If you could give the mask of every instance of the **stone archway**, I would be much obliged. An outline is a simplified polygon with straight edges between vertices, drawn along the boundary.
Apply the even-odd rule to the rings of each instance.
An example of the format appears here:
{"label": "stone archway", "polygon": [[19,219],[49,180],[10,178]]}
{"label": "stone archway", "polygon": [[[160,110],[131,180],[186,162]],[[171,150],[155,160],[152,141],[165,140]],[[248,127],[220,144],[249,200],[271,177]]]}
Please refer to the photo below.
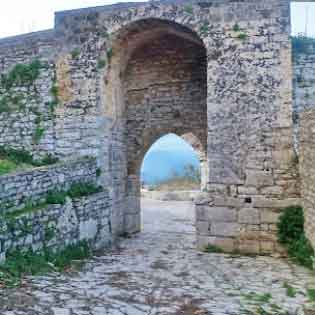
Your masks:
{"label": "stone archway", "polygon": [[[186,27],[173,22],[156,19],[147,19],[134,22],[124,28],[117,34],[113,46],[113,57],[111,61],[111,70],[108,74],[107,98],[111,98],[113,102],[112,113],[115,123],[121,126],[124,131],[121,136],[126,147],[126,173],[127,179],[126,196],[125,230],[130,233],[140,231],[140,167],[144,156],[149,147],[159,138],[168,133],[174,133],[185,138],[198,151],[204,169],[206,168],[207,136],[207,63],[206,50],[202,41],[196,33]],[[207,182],[206,177],[207,172],[203,174],[203,185]]]}

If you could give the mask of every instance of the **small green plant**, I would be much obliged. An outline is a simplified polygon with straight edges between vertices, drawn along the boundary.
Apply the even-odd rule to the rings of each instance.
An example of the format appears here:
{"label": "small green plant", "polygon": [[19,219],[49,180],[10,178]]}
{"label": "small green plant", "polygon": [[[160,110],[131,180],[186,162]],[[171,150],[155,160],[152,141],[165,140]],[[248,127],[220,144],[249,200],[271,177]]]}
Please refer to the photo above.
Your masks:
{"label": "small green plant", "polygon": [[303,208],[299,206],[292,206],[284,209],[283,213],[280,217],[277,225],[278,229],[278,241],[282,244],[287,248],[289,257],[295,262],[299,264],[308,268],[313,269],[313,264],[314,250],[308,239],[306,237],[304,231],[304,219]]}
{"label": "small green plant", "polygon": [[244,295],[245,298],[249,300],[261,303],[269,303],[272,297],[273,296],[269,293],[261,293],[251,292],[249,293]]}
{"label": "small green plant", "polygon": [[234,24],[233,29],[234,32],[240,32],[241,29],[240,28],[238,24],[236,24],[238,23]]}
{"label": "small green plant", "polygon": [[106,62],[105,59],[99,59],[97,63],[97,68],[100,69],[104,68],[106,66]]}
{"label": "small green plant", "polygon": [[286,282],[283,285],[283,286],[286,290],[286,295],[289,297],[294,298],[296,296],[297,292],[298,291]]}
{"label": "small green plant", "polygon": [[45,229],[45,233],[44,238],[45,236],[45,241],[48,242],[54,238],[56,234],[56,228],[54,227],[49,227],[48,225]]}
{"label": "small green plant", "polygon": [[33,142],[36,144],[38,144],[42,138],[45,132],[45,128],[39,125],[37,125],[37,126],[34,133],[33,138]]}
{"label": "small green plant", "polygon": [[209,253],[223,253],[223,250],[218,246],[212,244],[208,244],[206,247],[205,245],[204,252]]}
{"label": "small green plant", "polygon": [[0,158],[0,176],[14,171],[18,168],[17,164],[11,161],[7,160],[1,160]]}
{"label": "small green plant", "polygon": [[51,88],[50,91],[51,95],[56,99],[58,99],[58,95],[59,91],[58,87],[55,83]]}
{"label": "small green plant", "polygon": [[97,168],[96,171],[96,176],[99,177],[101,176],[102,172],[101,168]]}
{"label": "small green plant", "polygon": [[113,55],[113,51],[111,48],[107,50],[107,57],[109,63]]}
{"label": "small green plant", "polygon": [[245,40],[249,37],[248,36],[245,32],[240,32],[237,37],[239,39],[244,41]]}
{"label": "small green plant", "polygon": [[207,35],[207,34],[209,30],[209,24],[205,22],[201,25],[200,29],[200,33],[203,35]]}
{"label": "small green plant", "polygon": [[295,241],[300,238],[304,231],[304,221],[303,208],[299,206],[292,206],[284,209],[282,214],[279,219],[278,225],[278,239],[281,244],[289,244]]}
{"label": "small green plant", "polygon": [[42,166],[54,164],[58,162],[58,158],[54,157],[50,154],[45,155],[42,159],[34,159],[31,153],[23,149],[15,149],[8,147],[0,146],[0,175],[6,174],[21,168],[22,169],[26,168]]}
{"label": "small green plant", "polygon": [[50,191],[47,193],[46,202],[48,204],[60,204],[62,205],[66,203],[67,193],[67,192],[60,190],[52,190],[54,191]]}
{"label": "small green plant", "polygon": [[315,302],[315,289],[308,288],[307,291],[307,296],[309,301],[311,302]]}
{"label": "small green plant", "polygon": [[189,5],[187,5],[184,7],[184,11],[188,14],[192,15],[193,13],[193,7]]}
{"label": "small green plant", "polygon": [[55,190],[48,192],[46,200],[47,205],[48,204],[65,204],[67,196],[68,197],[72,199],[76,198],[80,198],[86,196],[101,192],[104,189],[100,186],[96,186],[95,184],[91,183],[74,183],[70,186],[69,190]]}
{"label": "small green plant", "polygon": [[75,48],[71,53],[72,60],[73,59],[77,59],[78,58],[80,54],[80,50],[77,48]]}
{"label": "small green plant", "polygon": [[59,159],[51,154],[47,154],[43,156],[41,160],[33,160],[33,165],[36,166],[44,166],[56,164],[59,160]]}
{"label": "small green plant", "polygon": [[32,200],[28,200],[25,202],[25,206],[21,209],[18,209],[7,213],[6,212],[5,219],[15,219],[20,217],[25,214],[35,212],[43,209],[47,206],[46,202],[37,202]]}
{"label": "small green plant", "polygon": [[67,193],[67,195],[71,198],[78,198],[101,192],[104,189],[100,186],[96,186],[95,184],[89,183],[73,183]]}

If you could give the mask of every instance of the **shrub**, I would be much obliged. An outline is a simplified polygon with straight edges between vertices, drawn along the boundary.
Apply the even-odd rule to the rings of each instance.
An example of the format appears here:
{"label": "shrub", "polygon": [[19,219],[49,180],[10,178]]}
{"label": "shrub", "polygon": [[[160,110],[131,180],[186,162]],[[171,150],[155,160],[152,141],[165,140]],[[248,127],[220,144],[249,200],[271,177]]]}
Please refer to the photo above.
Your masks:
{"label": "shrub", "polygon": [[72,59],[77,59],[80,55],[80,50],[77,48],[75,49],[71,52],[71,55]]}
{"label": "shrub", "polygon": [[279,219],[278,225],[278,239],[281,244],[289,244],[300,238],[301,234],[303,234],[304,228],[304,218],[303,211],[302,207],[298,206],[292,206],[284,209],[282,214]]}
{"label": "shrub", "polygon": [[304,218],[303,211],[302,207],[298,206],[292,206],[284,209],[283,213],[280,217],[277,225],[278,229],[278,241],[282,244],[287,248],[289,257],[295,262],[299,264],[308,268],[313,269],[313,262],[314,250],[309,241],[306,237],[304,231]]}
{"label": "shrub", "polygon": [[242,32],[238,34],[237,38],[241,40],[245,40],[249,37],[248,36],[246,33]]}
{"label": "shrub", "polygon": [[78,198],[100,192],[102,191],[102,187],[96,185],[91,183],[76,183],[72,184],[68,192],[67,193],[68,196],[72,198]]}
{"label": "shrub", "polygon": [[3,175],[11,172],[16,170],[17,169],[17,165],[13,162],[8,160],[0,160],[0,175]]}
{"label": "shrub", "polygon": [[241,29],[240,28],[238,24],[236,24],[238,23],[234,24],[233,29],[234,32],[240,32]]}
{"label": "shrub", "polygon": [[8,90],[12,88],[14,86],[28,86],[32,84],[38,77],[40,73],[40,69],[44,67],[43,66],[39,60],[35,60],[29,64],[16,64],[14,67],[8,74],[2,75],[1,80],[1,84],[4,88]]}
{"label": "shrub", "polygon": [[[20,166],[24,165],[25,166],[29,165],[30,166],[42,166],[54,164],[58,162],[58,158],[57,158],[50,154],[46,154],[42,159],[34,159],[31,153],[23,149],[15,149],[3,146],[0,146],[0,161],[7,166],[3,166],[3,171],[7,168],[7,173],[16,169]],[[1,172],[0,170],[0,175],[2,175]],[[12,166],[15,165],[15,168]]]}
{"label": "shrub", "polygon": [[65,204],[67,195],[67,192],[60,190],[52,190],[54,191],[49,191],[47,195],[46,200],[47,204],[61,204],[61,205]]}

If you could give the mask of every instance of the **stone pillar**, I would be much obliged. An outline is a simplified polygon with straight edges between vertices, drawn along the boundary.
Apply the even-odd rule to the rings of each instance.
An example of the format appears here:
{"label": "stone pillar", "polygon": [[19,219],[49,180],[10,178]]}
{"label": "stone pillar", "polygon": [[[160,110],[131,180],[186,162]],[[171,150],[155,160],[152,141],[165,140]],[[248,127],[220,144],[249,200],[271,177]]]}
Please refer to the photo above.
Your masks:
{"label": "stone pillar", "polygon": [[131,234],[135,233],[140,232],[141,228],[141,204],[140,193],[141,195],[140,188],[140,177],[137,175],[129,175],[127,185],[127,194],[125,207],[124,224],[126,233]]}
{"label": "stone pillar", "polygon": [[[249,30],[258,27],[253,21],[250,28],[247,24],[248,39],[240,42],[234,33],[223,30],[220,39],[214,41],[210,38],[205,39],[208,57],[207,109],[208,115],[208,147],[209,175],[207,189],[196,200],[197,247],[202,249],[208,244],[214,244],[229,252],[234,251],[265,254],[276,252],[284,253],[277,241],[277,222],[283,208],[300,203],[297,169],[293,147],[292,118],[292,87],[291,52],[288,31],[274,24],[276,34],[272,39],[274,45],[270,47],[263,34],[251,36]],[[289,17],[278,11],[279,16],[289,24]],[[260,48],[253,50],[256,40]]]}

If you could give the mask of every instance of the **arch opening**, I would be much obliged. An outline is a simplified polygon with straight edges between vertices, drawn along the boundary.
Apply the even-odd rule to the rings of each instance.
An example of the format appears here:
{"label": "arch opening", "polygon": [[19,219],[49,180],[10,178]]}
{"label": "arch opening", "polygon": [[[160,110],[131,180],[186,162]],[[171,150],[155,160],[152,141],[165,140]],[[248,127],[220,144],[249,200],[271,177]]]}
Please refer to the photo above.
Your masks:
{"label": "arch opening", "polygon": [[[206,168],[207,128],[207,57],[206,50],[201,40],[196,33],[186,27],[174,22],[156,19],[148,19],[131,23],[115,34],[113,45],[113,55],[107,80],[108,84],[106,90],[107,95],[106,99],[113,103],[107,107],[111,108],[112,125],[119,140],[125,148],[126,156],[125,174],[127,178],[127,184],[125,189],[126,197],[125,230],[129,233],[140,231],[140,172],[141,164],[146,152],[157,139],[164,135],[171,133],[181,136],[196,147],[200,153],[200,161]],[[202,182],[205,186],[207,176],[203,175]]]}

